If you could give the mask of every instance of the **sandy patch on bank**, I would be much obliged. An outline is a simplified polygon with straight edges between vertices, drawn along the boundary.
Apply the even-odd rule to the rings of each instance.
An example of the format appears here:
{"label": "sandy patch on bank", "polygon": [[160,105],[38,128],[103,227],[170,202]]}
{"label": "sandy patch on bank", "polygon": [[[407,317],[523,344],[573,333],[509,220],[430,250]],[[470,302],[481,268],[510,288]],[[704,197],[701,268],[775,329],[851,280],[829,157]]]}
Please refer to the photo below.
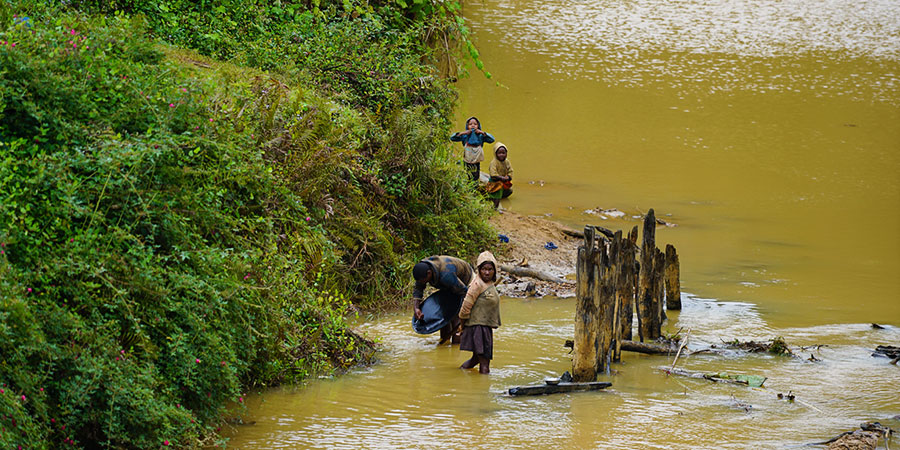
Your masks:
{"label": "sandy patch on bank", "polygon": [[[528,267],[571,282],[563,284],[544,281],[529,277],[518,277],[501,271],[501,282],[498,286],[501,295],[512,297],[540,296],[549,295],[563,297],[574,296],[577,247],[581,244],[582,240],[568,235],[563,232],[570,228],[538,216],[526,216],[505,210],[503,213],[494,215],[489,221],[501,235],[508,237],[509,243],[499,243],[500,249],[496,255],[499,263]],[[551,250],[544,247],[549,243],[553,243],[557,248]],[[528,284],[533,284],[533,294]]]}

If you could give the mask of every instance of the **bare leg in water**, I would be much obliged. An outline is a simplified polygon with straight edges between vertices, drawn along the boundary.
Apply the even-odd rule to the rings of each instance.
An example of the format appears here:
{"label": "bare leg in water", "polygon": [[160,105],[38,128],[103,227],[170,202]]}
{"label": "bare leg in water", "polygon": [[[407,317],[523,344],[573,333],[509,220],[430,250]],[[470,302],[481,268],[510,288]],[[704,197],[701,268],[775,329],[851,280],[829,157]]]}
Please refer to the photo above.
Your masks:
{"label": "bare leg in water", "polygon": [[490,374],[490,360],[482,355],[477,354],[473,352],[472,357],[464,362],[459,368],[466,369],[471,369],[478,365],[479,367],[479,373],[484,374]]}
{"label": "bare leg in water", "polygon": [[438,345],[444,344],[447,340],[451,340],[451,344],[459,344],[460,340],[460,321],[458,317],[451,320],[451,323],[440,329],[440,340]]}

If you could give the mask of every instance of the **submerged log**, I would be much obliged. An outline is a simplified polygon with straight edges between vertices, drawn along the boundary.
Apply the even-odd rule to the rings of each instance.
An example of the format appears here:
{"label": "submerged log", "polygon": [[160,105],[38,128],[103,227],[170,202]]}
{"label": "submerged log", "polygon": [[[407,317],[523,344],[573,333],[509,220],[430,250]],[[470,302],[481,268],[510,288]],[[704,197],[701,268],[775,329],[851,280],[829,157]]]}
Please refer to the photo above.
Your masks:
{"label": "submerged log", "polygon": [[681,310],[680,285],[680,265],[678,256],[675,248],[672,244],[667,244],[665,253],[666,257],[665,262],[665,287],[666,308],[670,310]]}
{"label": "submerged log", "polygon": [[623,351],[627,351],[648,354],[666,354],[666,355],[674,353],[677,349],[670,345],[648,343],[642,342],[638,342],[627,340],[623,340],[621,343],[621,348]]}
{"label": "submerged log", "polygon": [[579,391],[590,391],[604,389],[613,385],[608,382],[560,382],[557,384],[551,384],[537,385],[513,387],[508,390],[509,395],[515,396],[530,395],[539,395]]}
{"label": "submerged log", "polygon": [[754,387],[761,387],[767,378],[763,376],[755,375],[751,375],[719,373],[707,373],[693,372],[677,368],[664,368],[660,369],[667,374],[673,374],[693,378],[704,379],[715,382],[738,384]]}
{"label": "submerged log", "polygon": [[525,267],[521,267],[503,264],[500,265],[500,270],[517,276],[521,276],[535,278],[540,280],[562,284],[571,284],[573,281],[566,280],[536,269]]}

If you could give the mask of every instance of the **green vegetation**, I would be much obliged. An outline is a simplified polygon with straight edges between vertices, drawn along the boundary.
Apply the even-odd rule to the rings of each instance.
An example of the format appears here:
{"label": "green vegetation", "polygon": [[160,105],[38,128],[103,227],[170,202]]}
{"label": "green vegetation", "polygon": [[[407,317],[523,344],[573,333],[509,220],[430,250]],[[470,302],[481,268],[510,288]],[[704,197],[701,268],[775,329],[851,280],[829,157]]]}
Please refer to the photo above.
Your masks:
{"label": "green vegetation", "polygon": [[474,254],[490,243],[486,205],[471,192],[446,137],[455,94],[435,71],[429,40],[464,34],[451,6],[400,1],[382,5],[230,1],[88,1],[63,4],[25,0],[6,3],[0,15],[0,448],[124,448],[193,447],[214,443],[221,418],[241,409],[242,393],[252,386],[297,381],[313,374],[344,369],[371,356],[371,343],[349,331],[345,317],[359,308],[374,310],[402,303],[412,263],[430,253]]}

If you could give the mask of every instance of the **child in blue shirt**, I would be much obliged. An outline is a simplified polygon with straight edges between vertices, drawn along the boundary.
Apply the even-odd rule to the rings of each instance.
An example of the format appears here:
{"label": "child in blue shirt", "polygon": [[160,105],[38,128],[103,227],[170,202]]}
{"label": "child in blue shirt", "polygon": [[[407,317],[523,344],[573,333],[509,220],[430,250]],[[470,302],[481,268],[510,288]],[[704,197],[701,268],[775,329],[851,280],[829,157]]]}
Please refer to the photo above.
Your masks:
{"label": "child in blue shirt", "polygon": [[480,171],[480,162],[484,160],[483,143],[493,143],[495,140],[492,135],[481,130],[481,126],[479,120],[475,117],[470,117],[466,122],[466,130],[461,132],[454,133],[450,138],[451,141],[463,143],[464,149],[464,155],[463,160],[467,171],[475,182],[479,181]]}

